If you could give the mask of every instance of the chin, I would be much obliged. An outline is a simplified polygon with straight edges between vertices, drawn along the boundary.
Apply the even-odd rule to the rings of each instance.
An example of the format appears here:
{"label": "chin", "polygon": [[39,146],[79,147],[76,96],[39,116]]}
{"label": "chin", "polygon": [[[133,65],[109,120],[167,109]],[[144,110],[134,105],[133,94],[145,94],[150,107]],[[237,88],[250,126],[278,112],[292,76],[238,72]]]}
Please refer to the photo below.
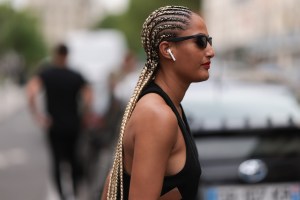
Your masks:
{"label": "chin", "polygon": [[200,77],[196,80],[193,82],[201,82],[205,81],[209,79],[209,74],[205,75]]}

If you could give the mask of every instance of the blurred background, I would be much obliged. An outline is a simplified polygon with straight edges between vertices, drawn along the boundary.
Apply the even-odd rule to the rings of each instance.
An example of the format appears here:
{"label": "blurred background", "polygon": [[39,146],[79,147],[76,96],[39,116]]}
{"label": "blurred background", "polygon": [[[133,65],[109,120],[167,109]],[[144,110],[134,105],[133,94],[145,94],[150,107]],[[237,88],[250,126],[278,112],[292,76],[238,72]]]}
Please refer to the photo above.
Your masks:
{"label": "blurred background", "polygon": [[[93,110],[98,117],[117,122],[111,126],[117,126],[120,115],[107,117],[107,113],[112,113],[111,90],[111,74],[119,70],[126,64],[128,55],[134,58],[129,63],[133,66],[124,76],[133,72],[139,72],[145,60],[145,56],[140,41],[140,35],[142,24],[147,16],[157,7],[165,5],[184,5],[199,13],[205,19],[209,33],[213,38],[213,45],[216,51],[216,55],[212,62],[211,80],[220,83],[227,80],[241,80],[247,82],[282,85],[288,89],[299,104],[300,96],[300,91],[298,87],[300,83],[300,34],[299,13],[300,1],[296,0],[225,0],[221,1],[203,0],[182,1],[178,0],[154,0],[148,1],[129,0],[0,0],[0,183],[0,200],[7,200],[29,199],[34,200],[54,200],[58,199],[49,175],[49,159],[43,131],[34,121],[28,110],[25,92],[25,86],[30,77],[39,71],[43,63],[50,59],[52,48],[58,43],[65,42],[70,49],[69,63],[71,67],[83,74],[91,84],[94,94]],[[94,158],[82,158],[87,168],[94,166],[91,174],[82,190],[81,199],[96,199],[99,193],[111,161],[113,145],[103,145],[102,138],[96,135],[95,130],[83,139],[82,156],[89,157],[92,153]],[[125,89],[118,89],[116,81],[116,96],[120,96],[120,114],[132,90],[132,84]],[[130,80],[136,80],[136,75],[128,76]],[[91,149],[90,142],[97,147]]]}

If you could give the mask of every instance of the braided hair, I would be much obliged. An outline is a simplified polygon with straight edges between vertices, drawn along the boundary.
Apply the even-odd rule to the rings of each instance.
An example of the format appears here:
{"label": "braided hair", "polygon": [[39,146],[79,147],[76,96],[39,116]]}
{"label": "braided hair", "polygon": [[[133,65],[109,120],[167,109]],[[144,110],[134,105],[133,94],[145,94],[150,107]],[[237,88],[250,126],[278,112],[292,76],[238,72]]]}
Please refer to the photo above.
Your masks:
{"label": "braided hair", "polygon": [[139,96],[143,88],[150,80],[154,79],[155,73],[159,66],[159,46],[160,42],[168,38],[175,37],[177,36],[179,31],[186,30],[189,24],[192,12],[190,9],[180,6],[166,6],[157,9],[148,16],[143,25],[141,36],[142,43],[147,56],[147,60],[144,67],[141,72],[133,93],[127,105],[122,119],[119,138],[117,144],[108,188],[107,199],[110,200],[115,200],[119,198],[123,200],[123,153],[122,149],[123,145],[123,138],[126,126],[135,106]]}

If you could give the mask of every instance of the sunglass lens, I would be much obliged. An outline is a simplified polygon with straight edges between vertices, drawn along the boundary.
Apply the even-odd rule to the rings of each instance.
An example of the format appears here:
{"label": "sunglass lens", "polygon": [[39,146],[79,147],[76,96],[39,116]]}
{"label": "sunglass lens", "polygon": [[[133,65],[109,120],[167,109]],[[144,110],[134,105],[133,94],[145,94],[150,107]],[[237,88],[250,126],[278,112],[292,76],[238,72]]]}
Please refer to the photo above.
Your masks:
{"label": "sunglass lens", "polygon": [[197,39],[197,41],[196,41],[199,48],[203,49],[206,48],[207,44],[207,38],[204,36],[198,36]]}
{"label": "sunglass lens", "polygon": [[212,37],[210,37],[208,38],[208,42],[212,47]]}
{"label": "sunglass lens", "polygon": [[203,36],[202,35],[197,37],[197,41],[196,41],[199,48],[203,49],[207,47],[207,43],[209,43],[212,47],[212,37],[209,37]]}

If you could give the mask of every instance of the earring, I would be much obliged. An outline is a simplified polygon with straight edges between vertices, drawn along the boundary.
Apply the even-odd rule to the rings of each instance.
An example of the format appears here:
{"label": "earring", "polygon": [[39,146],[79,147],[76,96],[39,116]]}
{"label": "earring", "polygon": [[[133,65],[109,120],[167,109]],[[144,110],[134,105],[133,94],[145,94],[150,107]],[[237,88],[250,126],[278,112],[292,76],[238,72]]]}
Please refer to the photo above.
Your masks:
{"label": "earring", "polygon": [[167,49],[167,51],[171,57],[173,61],[177,61],[176,60],[171,50],[172,49]]}

